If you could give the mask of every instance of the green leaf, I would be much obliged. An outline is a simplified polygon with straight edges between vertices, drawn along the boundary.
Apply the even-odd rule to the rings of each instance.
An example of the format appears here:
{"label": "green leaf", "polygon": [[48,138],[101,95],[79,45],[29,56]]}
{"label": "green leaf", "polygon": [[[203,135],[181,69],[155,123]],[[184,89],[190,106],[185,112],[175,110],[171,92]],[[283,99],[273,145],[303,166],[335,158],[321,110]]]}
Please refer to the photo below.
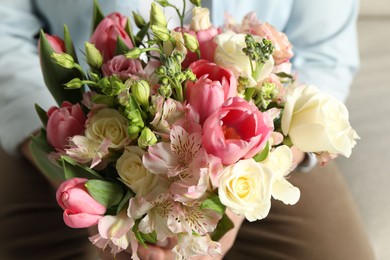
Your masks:
{"label": "green leaf", "polygon": [[64,170],[65,178],[68,179],[78,177],[78,178],[97,179],[102,179],[102,177],[95,171],[86,166],[78,164],[77,162],[70,158],[66,156],[62,156],[61,158],[62,162],[62,166]]}
{"label": "green leaf", "polygon": [[112,207],[119,204],[121,201],[124,195],[124,190],[119,184],[112,182],[101,180],[93,179],[88,181],[87,181],[85,185],[90,195],[97,201],[103,205],[107,208]]}
{"label": "green leaf", "polygon": [[130,38],[132,43],[133,43],[134,46],[135,43],[135,38],[134,34],[132,30],[132,25],[131,27],[130,19],[127,19],[126,25],[125,28],[126,33],[128,34]]}
{"label": "green leaf", "polygon": [[122,38],[118,36],[117,38],[116,47],[116,55],[122,55],[129,51],[130,49],[125,43]]}
{"label": "green leaf", "polygon": [[68,101],[74,104],[82,100],[82,92],[80,89],[74,90],[68,90],[64,88],[64,84],[68,82],[74,78],[82,78],[81,73],[76,69],[67,69],[55,63],[52,59],[53,50],[42,29],[40,35],[40,54],[41,68],[46,86],[56,101],[58,105],[61,105],[63,101]]}
{"label": "green leaf", "polygon": [[126,206],[128,206],[129,200],[131,198],[135,196],[135,193],[132,192],[128,190],[125,195],[124,195],[122,199],[118,204],[117,210],[117,214],[119,214],[120,211]]}
{"label": "green leaf", "polygon": [[216,229],[211,233],[211,237],[213,241],[217,241],[221,239],[227,232],[233,228],[234,228],[234,224],[226,214],[224,214],[218,223]]}
{"label": "green leaf", "polygon": [[53,151],[53,148],[47,144],[46,139],[46,133],[43,128],[40,133],[36,136],[31,136],[31,142],[29,146],[30,150],[35,161],[40,171],[49,179],[54,183],[59,184],[65,180],[64,175],[63,169],[56,163],[49,159],[48,154]]}
{"label": "green leaf", "polygon": [[154,230],[152,233],[144,234],[146,233],[139,232],[141,237],[142,237],[144,241],[148,242],[153,244],[157,242],[157,234]]}
{"label": "green leaf", "polygon": [[47,112],[37,104],[35,104],[35,109],[43,125],[46,127],[48,120]]}
{"label": "green leaf", "polygon": [[141,220],[142,219],[137,219],[139,220],[136,220],[134,225],[132,229],[133,232],[138,242],[146,248],[148,247],[147,244],[146,244],[141,232],[140,232],[138,228],[139,224],[139,223]]}
{"label": "green leaf", "polygon": [[143,40],[145,36],[148,32],[150,25],[149,21],[140,31],[136,34],[135,39],[134,45],[137,46],[139,46],[142,42],[142,38]]}
{"label": "green leaf", "polygon": [[222,214],[225,212],[226,206],[222,204],[219,198],[218,194],[214,194],[214,195],[207,199],[201,204],[201,208],[204,209],[209,209],[219,213]]}
{"label": "green leaf", "polygon": [[267,142],[266,145],[262,151],[254,156],[253,158],[256,162],[260,162],[265,160],[268,157],[269,153],[269,142]]}
{"label": "green leaf", "polygon": [[93,25],[92,31],[96,31],[95,30],[98,25],[104,18],[105,17],[102,11],[101,10],[100,6],[97,0],[94,0],[93,11],[93,21],[92,25]]}
{"label": "green leaf", "polygon": [[75,62],[78,63],[78,59],[77,56],[72,39],[70,33],[66,24],[64,24],[64,41],[65,45],[66,53],[72,56]]}
{"label": "green leaf", "polygon": [[294,79],[294,77],[290,74],[284,72],[280,72],[275,74],[277,75],[277,76],[281,78],[285,78]]}

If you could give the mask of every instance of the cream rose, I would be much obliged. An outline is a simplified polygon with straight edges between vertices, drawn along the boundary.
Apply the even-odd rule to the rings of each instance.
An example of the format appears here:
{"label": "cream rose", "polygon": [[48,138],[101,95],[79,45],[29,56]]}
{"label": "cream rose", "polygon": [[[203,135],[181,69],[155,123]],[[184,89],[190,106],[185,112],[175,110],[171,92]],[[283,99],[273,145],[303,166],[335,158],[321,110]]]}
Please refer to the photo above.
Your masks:
{"label": "cream rose", "polygon": [[116,149],[122,148],[127,139],[128,135],[127,129],[128,125],[126,118],[123,116],[116,110],[108,108],[103,108],[98,111],[94,114],[89,119],[85,132],[85,136],[90,139],[98,141],[102,141],[105,139],[109,139],[110,143],[109,147]]}
{"label": "cream rose", "polygon": [[158,181],[155,175],[149,172],[144,166],[142,162],[142,157],[145,152],[140,147],[136,146],[127,146],[125,150],[121,157],[117,160],[116,167],[118,173],[122,181],[135,192],[138,196],[142,196],[147,195],[149,190],[156,185]]}
{"label": "cream rose", "polygon": [[285,135],[289,135],[293,144],[302,151],[307,152],[328,152],[332,154],[341,154],[347,157],[351,156],[351,151],[357,142],[354,140],[359,138],[355,130],[350,127],[348,111],[344,104],[335,98],[320,91],[314,86],[299,86],[286,96],[286,102],[282,118],[282,130]]}
{"label": "cream rose", "polygon": [[192,19],[190,25],[190,29],[196,32],[202,30],[206,30],[210,28],[211,26],[210,17],[210,13],[209,9],[200,7],[194,7],[192,11]]}
{"label": "cream rose", "polygon": [[218,191],[221,202],[236,214],[243,215],[250,221],[253,221],[264,218],[268,215],[271,204],[271,188],[273,180],[271,171],[266,166],[258,164],[252,159],[241,160],[236,163],[225,168],[220,174]]}
{"label": "cream rose", "polygon": [[[246,34],[237,34],[231,31],[229,31],[224,33],[217,35],[215,39],[217,46],[214,57],[216,65],[230,69],[238,79],[239,75],[240,76],[248,78],[253,86],[255,86],[259,82],[265,79],[269,76],[273,69],[274,62],[272,57],[264,64],[260,74],[257,78],[252,78],[252,70],[249,57],[241,50],[246,47],[245,38]],[[261,41],[261,38],[257,36],[253,36],[256,41]],[[253,61],[253,67],[255,64]]]}

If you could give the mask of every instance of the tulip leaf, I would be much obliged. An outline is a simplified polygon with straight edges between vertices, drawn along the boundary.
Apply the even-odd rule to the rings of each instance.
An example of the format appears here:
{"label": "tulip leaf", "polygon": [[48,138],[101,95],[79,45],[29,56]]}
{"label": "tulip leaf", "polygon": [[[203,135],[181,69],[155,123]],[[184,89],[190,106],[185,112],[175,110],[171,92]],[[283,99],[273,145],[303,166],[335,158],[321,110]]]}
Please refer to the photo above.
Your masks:
{"label": "tulip leaf", "polygon": [[129,51],[130,49],[126,44],[121,37],[118,36],[117,38],[116,47],[116,55],[122,55]]}
{"label": "tulip leaf", "polygon": [[37,104],[35,104],[35,109],[43,125],[46,127],[48,120],[47,112]]}
{"label": "tulip leaf", "polygon": [[225,213],[219,221],[215,230],[211,233],[211,237],[213,241],[217,241],[221,239],[227,232],[233,228],[234,228],[234,224],[226,214]]}
{"label": "tulip leaf", "polygon": [[35,162],[41,172],[53,183],[59,184],[65,180],[63,171],[61,167],[48,157],[48,154],[53,151],[53,148],[47,144],[46,139],[46,132],[43,128],[38,135],[31,137],[31,142],[29,146],[31,152]]}
{"label": "tulip leaf", "polygon": [[209,198],[204,201],[201,205],[201,209],[209,209],[219,213],[219,214],[223,214],[225,212],[226,206],[222,204],[217,194],[214,194]]}
{"label": "tulip leaf", "polygon": [[40,55],[41,67],[45,83],[48,89],[56,101],[58,105],[61,105],[63,101],[68,101],[74,104],[82,100],[82,90],[78,89],[74,90],[68,90],[64,88],[64,84],[68,82],[74,78],[82,78],[81,74],[76,68],[70,69],[65,68],[55,63],[52,59],[52,55],[54,52],[44,32],[41,29],[40,36]]}
{"label": "tulip leaf", "polygon": [[75,178],[75,177],[91,179],[102,179],[102,177],[95,171],[86,166],[78,164],[78,163],[71,158],[66,156],[62,156],[61,159],[62,161],[62,165],[66,179]]}
{"label": "tulip leaf", "polygon": [[135,196],[135,192],[134,194],[133,192],[128,190],[125,195],[124,195],[122,199],[118,204],[117,211],[116,213],[119,214],[119,213],[126,205],[127,207],[129,203],[129,199]]}
{"label": "tulip leaf", "polygon": [[130,38],[132,43],[133,43],[133,47],[135,43],[135,37],[133,33],[131,24],[129,19],[128,18],[126,23],[125,30],[127,34],[128,34]]}
{"label": "tulip leaf", "polygon": [[102,11],[101,10],[100,6],[97,0],[94,0],[93,11],[93,26],[92,31],[96,31],[95,30],[98,25],[104,18],[105,17]]}
{"label": "tulip leaf", "polygon": [[124,190],[119,184],[112,182],[101,180],[92,179],[92,180],[87,181],[85,185],[90,195],[97,201],[103,205],[107,208],[109,208],[119,204],[121,201],[124,195]]}
{"label": "tulip leaf", "polygon": [[77,56],[73,43],[72,39],[67,26],[68,25],[64,24],[64,40],[66,53],[72,56],[75,62],[78,63],[78,59]]}
{"label": "tulip leaf", "polygon": [[132,43],[136,46],[138,46],[142,43],[142,39],[144,39],[144,38],[148,32],[149,31],[150,23],[148,22],[137,34],[135,37],[135,42]]}
{"label": "tulip leaf", "polygon": [[265,160],[268,157],[269,153],[269,142],[267,142],[266,145],[262,151],[254,156],[253,158],[256,162],[260,162]]}

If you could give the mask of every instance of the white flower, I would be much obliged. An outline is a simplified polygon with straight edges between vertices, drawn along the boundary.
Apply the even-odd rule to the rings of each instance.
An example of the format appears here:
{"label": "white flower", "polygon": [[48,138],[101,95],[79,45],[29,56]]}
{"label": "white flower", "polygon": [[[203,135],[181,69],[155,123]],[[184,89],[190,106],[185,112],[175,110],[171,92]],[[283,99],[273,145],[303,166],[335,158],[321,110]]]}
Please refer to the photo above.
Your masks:
{"label": "white flower", "polygon": [[307,152],[328,152],[332,154],[341,154],[347,157],[351,156],[351,151],[357,142],[354,140],[359,138],[355,131],[350,125],[348,111],[344,104],[335,98],[320,91],[314,86],[299,86],[292,91],[286,98],[286,102],[282,118],[282,130],[285,135],[289,135],[293,144],[302,151]]}
{"label": "white flower", "polygon": [[98,141],[101,141],[105,139],[109,139],[111,141],[110,148],[118,149],[122,148],[127,139],[128,135],[127,129],[128,127],[128,123],[125,117],[120,114],[117,110],[108,108],[103,108],[99,110],[88,119],[87,127],[85,131],[85,136],[90,139]]}
{"label": "white flower", "polygon": [[176,253],[177,259],[188,259],[192,256],[203,255],[221,255],[221,247],[220,243],[211,240],[208,235],[202,236],[194,236],[183,233],[178,235],[178,244],[171,250]]}
{"label": "white flower", "polygon": [[117,161],[116,166],[117,171],[122,181],[129,187],[139,196],[143,196],[147,195],[152,188],[158,184],[159,177],[149,172],[144,166],[142,162],[142,157],[145,152],[140,147],[136,146],[129,146],[125,148],[124,152],[121,156]]}
{"label": "white flower", "polygon": [[211,26],[210,17],[210,13],[209,9],[200,7],[194,7],[192,10],[192,18],[190,26],[190,29],[196,32],[202,30],[206,30],[210,28]]}
{"label": "white flower", "polygon": [[[252,78],[252,69],[249,57],[241,50],[246,47],[245,38],[246,34],[237,34],[231,31],[227,31],[229,32],[222,33],[216,36],[215,40],[217,44],[217,47],[215,53],[215,63],[220,66],[230,69],[238,79],[239,75],[240,76],[248,78],[253,86],[257,86],[257,83],[267,78],[272,71],[274,63],[272,57],[264,64],[260,74],[257,78]],[[261,38],[257,36],[253,36],[256,41],[261,41]],[[254,62],[251,63],[255,66]]]}
{"label": "white flower", "polygon": [[252,159],[241,160],[236,163],[225,168],[221,173],[219,179],[219,185],[218,192],[221,202],[236,214],[243,215],[250,221],[253,221],[264,218],[268,215],[271,203],[271,186],[273,182],[272,171],[265,166],[259,164],[251,158]]}
{"label": "white flower", "polygon": [[292,152],[288,146],[283,145],[276,148],[271,152],[267,158],[262,164],[266,165],[272,172],[274,176],[274,181],[272,185],[272,190],[271,194],[274,199],[281,200],[283,203],[293,205],[299,200],[300,196],[300,190],[285,179],[285,178],[290,172],[292,167],[293,157]]}

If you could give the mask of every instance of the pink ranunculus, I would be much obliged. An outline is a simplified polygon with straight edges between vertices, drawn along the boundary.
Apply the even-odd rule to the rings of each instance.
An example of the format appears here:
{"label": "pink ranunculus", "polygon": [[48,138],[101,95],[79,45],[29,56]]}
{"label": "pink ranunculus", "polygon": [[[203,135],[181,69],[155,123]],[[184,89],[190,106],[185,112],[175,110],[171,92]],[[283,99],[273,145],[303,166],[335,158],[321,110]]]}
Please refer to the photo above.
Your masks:
{"label": "pink ranunculus", "polygon": [[132,78],[137,79],[145,74],[142,65],[141,61],[138,59],[133,59],[127,58],[123,55],[118,55],[116,56],[115,56],[102,66],[103,75],[107,77],[112,76],[110,75],[115,75],[119,76],[122,80],[127,80],[125,79]]}
{"label": "pink ranunculus", "polygon": [[195,82],[188,82],[186,86],[187,88],[186,97],[189,104],[194,107],[199,114],[201,125],[206,119],[206,118],[218,108],[230,97],[236,96],[237,90],[237,83],[236,79],[231,71],[206,60],[200,60],[191,64],[190,68],[199,79]]}
{"label": "pink ranunculus", "polygon": [[56,107],[52,107],[47,111],[48,120],[46,129],[47,131],[47,140],[49,144],[58,150],[63,150],[68,143],[68,138],[80,134],[84,131],[84,126],[86,118],[79,104],[73,105],[65,100],[60,108]]}
{"label": "pink ranunculus", "polygon": [[260,112],[254,104],[248,102],[242,98],[238,97],[234,97],[229,99],[217,110],[207,118],[203,125],[203,138],[202,143],[208,154],[211,154],[221,159],[223,165],[229,165],[234,163],[241,159],[247,159],[252,157],[264,148],[267,141],[273,130],[273,122],[271,117],[266,113]]}
{"label": "pink ranunculus", "polygon": [[[218,29],[214,27],[210,27],[209,29],[196,31],[195,33],[194,31],[187,29],[177,28],[174,30],[178,31],[182,31],[190,34],[196,37],[198,41],[199,45],[200,55],[201,53],[201,59],[207,60],[211,62],[214,62],[214,56],[217,45],[214,41],[215,36],[222,32]],[[197,54],[189,51],[188,52],[185,59],[182,64],[183,67],[186,68],[193,62],[197,61],[199,59],[198,58]]]}
{"label": "pink ranunculus", "polygon": [[123,41],[129,48],[133,48],[133,44],[129,36],[124,29],[127,22],[127,18],[119,13],[116,12],[109,15],[102,20],[96,28],[90,40],[95,46],[103,55],[104,63],[106,62],[116,55],[116,50],[117,38],[120,37]]}
{"label": "pink ranunculus", "polygon": [[97,224],[99,220],[103,215],[106,211],[106,207],[94,200],[88,192],[84,184],[89,180],[84,178],[72,178],[62,183],[57,190],[56,194],[56,198],[58,203],[64,211],[63,216],[64,221],[67,226],[74,228],[84,228],[93,226]]}

